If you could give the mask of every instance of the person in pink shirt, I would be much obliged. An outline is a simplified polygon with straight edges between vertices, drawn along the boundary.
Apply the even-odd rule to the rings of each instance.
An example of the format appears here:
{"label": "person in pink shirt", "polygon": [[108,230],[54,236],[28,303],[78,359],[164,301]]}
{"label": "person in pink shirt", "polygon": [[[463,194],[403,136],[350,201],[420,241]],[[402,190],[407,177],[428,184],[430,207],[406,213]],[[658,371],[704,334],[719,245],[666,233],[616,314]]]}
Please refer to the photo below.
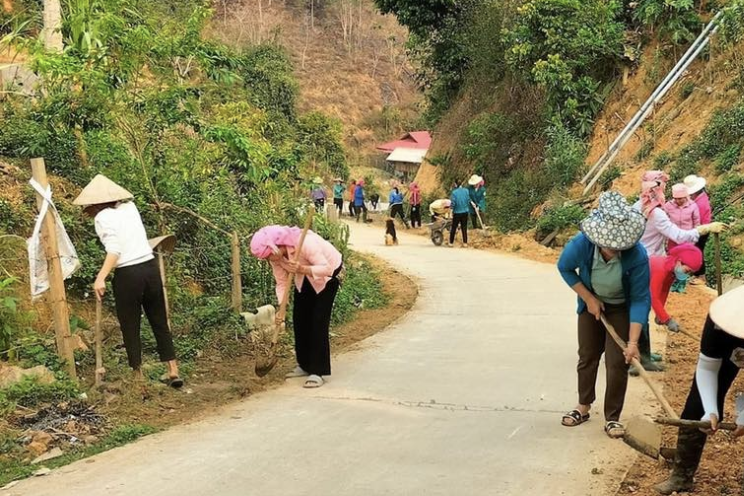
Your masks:
{"label": "person in pink shirt", "polygon": [[[672,189],[673,199],[666,202],[663,207],[672,223],[683,230],[691,230],[697,228],[701,223],[700,213],[698,205],[690,199],[687,186],[683,184],[675,184]],[[670,250],[679,245],[674,241],[669,238],[667,249]]]}
{"label": "person in pink shirt", "polygon": [[[296,263],[294,259],[302,230],[298,227],[278,226],[266,226],[255,233],[251,241],[251,253],[257,258],[269,261],[276,283],[276,293],[279,300],[283,298],[289,273],[294,274],[294,293],[293,322],[297,367],[287,377],[307,377],[304,388],[317,388],[324,384],[323,376],[331,375],[329,331],[333,306],[343,273],[343,256],[331,243],[309,230]],[[277,313],[276,324],[284,323],[285,315]]]}
{"label": "person in pink shirt", "polygon": [[[692,199],[697,205],[699,209],[701,224],[710,224],[712,221],[712,210],[709,198],[706,191],[706,180],[696,175],[690,175],[684,178],[684,182]],[[705,247],[709,238],[708,234],[701,236],[695,245],[705,254]],[[702,283],[705,283],[706,275],[706,265],[704,259],[702,266],[694,275],[700,279]]]}

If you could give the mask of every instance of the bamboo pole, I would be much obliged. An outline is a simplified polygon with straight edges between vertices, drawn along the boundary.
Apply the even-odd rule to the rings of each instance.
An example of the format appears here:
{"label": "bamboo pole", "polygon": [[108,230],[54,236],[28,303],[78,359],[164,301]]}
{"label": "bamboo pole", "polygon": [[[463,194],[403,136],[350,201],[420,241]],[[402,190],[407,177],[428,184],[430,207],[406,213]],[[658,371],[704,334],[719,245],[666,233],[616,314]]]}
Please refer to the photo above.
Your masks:
{"label": "bamboo pole", "polygon": [[164,298],[168,328],[172,331],[170,315],[170,310],[168,294],[166,284],[166,276],[163,250],[159,247],[157,250],[157,254],[159,267],[161,278],[162,289]]}
{"label": "bamboo pole", "polygon": [[[71,378],[76,379],[76,373],[73,348],[71,340],[69,313],[58,248],[56,228],[53,212],[48,210],[43,221],[42,232],[42,238],[47,260],[50,289],[46,299],[52,307],[52,311],[57,349],[60,358],[65,362],[66,369]],[[31,159],[32,176],[44,190],[49,185],[43,158]],[[37,193],[37,206],[40,210],[45,200]]]}
{"label": "bamboo pole", "polygon": [[96,298],[96,312],[95,335],[95,358],[96,362],[95,379],[95,386],[100,387],[103,383],[103,379],[105,372],[103,365],[102,350],[102,301],[98,298]]}
{"label": "bamboo pole", "polygon": [[242,284],[241,277],[240,244],[238,234],[237,232],[233,232],[231,238],[232,264],[232,308],[236,313],[240,313],[242,310]]}
{"label": "bamboo pole", "polygon": [[722,270],[721,265],[721,250],[720,233],[714,233],[715,257],[716,280],[716,284],[718,296],[721,296],[723,293]]}

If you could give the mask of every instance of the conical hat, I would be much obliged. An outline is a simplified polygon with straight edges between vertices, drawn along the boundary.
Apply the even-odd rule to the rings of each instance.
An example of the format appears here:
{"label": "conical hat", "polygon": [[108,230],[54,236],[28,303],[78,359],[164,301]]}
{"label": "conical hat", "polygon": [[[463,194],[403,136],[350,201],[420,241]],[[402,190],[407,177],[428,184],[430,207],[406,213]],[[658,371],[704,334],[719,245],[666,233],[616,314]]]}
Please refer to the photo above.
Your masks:
{"label": "conical hat", "polygon": [[709,313],[710,317],[717,326],[727,333],[740,339],[744,339],[744,286],[740,286],[715,299],[710,307]]}
{"label": "conical hat", "polygon": [[168,254],[172,253],[175,247],[176,241],[176,237],[173,235],[166,235],[153,238],[148,240],[151,249],[155,250],[159,249]]}
{"label": "conical hat", "polygon": [[85,206],[95,205],[119,201],[134,198],[131,193],[104,176],[98,173],[90,182],[73,202],[74,205]]}

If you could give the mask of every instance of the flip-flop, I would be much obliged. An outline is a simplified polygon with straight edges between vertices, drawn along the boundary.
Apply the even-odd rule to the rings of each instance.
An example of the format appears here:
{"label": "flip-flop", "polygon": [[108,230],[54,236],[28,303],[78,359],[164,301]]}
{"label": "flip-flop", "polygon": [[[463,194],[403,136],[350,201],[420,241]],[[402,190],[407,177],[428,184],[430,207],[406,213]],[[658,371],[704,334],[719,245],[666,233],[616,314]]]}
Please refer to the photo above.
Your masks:
{"label": "flip-flop", "polygon": [[318,375],[313,374],[309,375],[303,386],[305,388],[316,388],[320,387],[324,384],[324,380]]}
{"label": "flip-flop", "polygon": [[[563,426],[570,427],[575,427],[582,424],[590,419],[590,413],[583,414],[578,410],[573,410],[564,415],[563,415],[561,423]],[[568,419],[571,423],[567,423]]]}
{"label": "flip-flop", "polygon": [[606,424],[604,429],[606,434],[613,439],[618,439],[624,437],[626,430],[622,423],[615,421],[608,421]]}

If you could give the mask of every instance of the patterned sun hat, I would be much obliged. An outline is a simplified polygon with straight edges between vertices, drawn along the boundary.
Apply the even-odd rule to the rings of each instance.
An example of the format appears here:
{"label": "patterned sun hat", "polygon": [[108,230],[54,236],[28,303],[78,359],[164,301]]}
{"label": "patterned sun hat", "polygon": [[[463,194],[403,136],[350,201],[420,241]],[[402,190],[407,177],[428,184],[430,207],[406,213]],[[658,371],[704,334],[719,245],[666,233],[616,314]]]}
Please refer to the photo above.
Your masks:
{"label": "patterned sun hat", "polygon": [[600,247],[621,251],[631,248],[641,239],[645,229],[645,219],[641,213],[633,209],[622,195],[617,192],[606,192],[601,195],[599,201],[599,207],[593,211],[581,224],[581,230],[589,239],[593,243]]}

